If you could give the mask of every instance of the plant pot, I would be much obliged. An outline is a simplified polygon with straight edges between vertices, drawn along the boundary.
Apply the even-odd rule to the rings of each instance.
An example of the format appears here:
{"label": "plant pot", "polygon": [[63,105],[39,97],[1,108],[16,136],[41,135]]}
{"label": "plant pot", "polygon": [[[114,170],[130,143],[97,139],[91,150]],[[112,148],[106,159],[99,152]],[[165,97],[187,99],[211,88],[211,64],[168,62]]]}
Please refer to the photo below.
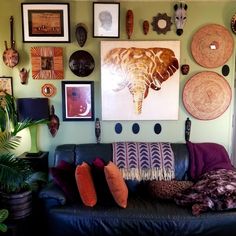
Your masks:
{"label": "plant pot", "polygon": [[13,219],[15,220],[24,218],[28,216],[32,213],[32,192],[30,191],[24,191],[26,192],[14,193],[5,193],[1,192],[0,194],[2,206],[7,209],[8,209],[9,213],[9,219]]}

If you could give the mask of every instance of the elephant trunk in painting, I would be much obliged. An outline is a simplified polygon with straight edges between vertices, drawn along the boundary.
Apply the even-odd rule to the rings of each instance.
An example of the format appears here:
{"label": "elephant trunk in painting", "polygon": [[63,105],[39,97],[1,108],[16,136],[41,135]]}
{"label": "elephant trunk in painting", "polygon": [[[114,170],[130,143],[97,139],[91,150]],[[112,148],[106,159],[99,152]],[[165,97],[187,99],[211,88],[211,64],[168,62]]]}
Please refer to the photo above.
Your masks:
{"label": "elephant trunk in painting", "polygon": [[161,84],[165,81],[170,78],[179,67],[178,59],[176,59],[173,51],[169,49],[165,48],[137,48],[134,47],[130,48],[115,48],[109,51],[105,57],[103,62],[103,66],[107,66],[110,71],[116,75],[114,78],[116,86],[113,91],[119,91],[127,87],[132,95],[136,114],[141,114],[143,101],[147,97],[149,89],[150,88],[157,90],[161,89]]}

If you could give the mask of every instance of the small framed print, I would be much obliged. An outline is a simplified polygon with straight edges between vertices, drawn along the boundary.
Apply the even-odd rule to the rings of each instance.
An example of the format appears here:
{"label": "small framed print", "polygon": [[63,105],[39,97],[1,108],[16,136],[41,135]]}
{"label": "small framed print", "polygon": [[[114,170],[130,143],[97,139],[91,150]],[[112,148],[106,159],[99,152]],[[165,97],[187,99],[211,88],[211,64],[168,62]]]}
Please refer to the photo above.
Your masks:
{"label": "small framed print", "polygon": [[22,24],[23,42],[70,42],[70,33],[69,10],[69,3],[21,3],[22,20]]}
{"label": "small framed print", "polygon": [[119,38],[120,32],[120,3],[116,3],[112,2],[113,3],[105,2],[94,2],[93,5],[93,35],[94,39],[96,37]]}
{"label": "small framed print", "polygon": [[63,120],[66,121],[93,121],[94,119],[94,82],[92,81],[83,81],[79,82],[75,81],[63,81],[62,84],[62,102]]}
{"label": "small framed print", "polygon": [[50,79],[59,80],[64,78],[63,57],[63,51],[62,47],[32,47],[31,50],[31,54],[32,74],[32,78],[35,79]]}
{"label": "small framed print", "polygon": [[5,93],[9,93],[7,94],[13,95],[12,77],[3,76],[1,77],[0,78],[0,96],[3,92]]}

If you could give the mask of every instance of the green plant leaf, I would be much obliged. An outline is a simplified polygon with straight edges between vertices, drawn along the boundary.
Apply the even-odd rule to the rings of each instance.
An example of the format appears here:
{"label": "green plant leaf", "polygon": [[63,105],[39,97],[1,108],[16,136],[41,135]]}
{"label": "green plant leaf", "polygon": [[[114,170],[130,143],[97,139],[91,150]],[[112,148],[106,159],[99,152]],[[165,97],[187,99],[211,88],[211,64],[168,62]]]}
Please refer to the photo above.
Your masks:
{"label": "green plant leaf", "polygon": [[9,213],[7,209],[1,209],[0,212],[0,222],[3,222],[9,215]]}
{"label": "green plant leaf", "polygon": [[22,189],[30,188],[29,187],[29,186],[26,181],[26,180],[30,175],[32,172],[32,170],[27,160],[22,159],[14,157],[14,154],[8,153],[4,154],[1,154],[0,161],[0,181],[1,183],[0,190],[10,193],[11,192],[18,192]]}
{"label": "green plant leaf", "polygon": [[3,233],[7,232],[8,227],[6,227],[8,226],[2,223],[0,223],[0,231],[4,232]]}

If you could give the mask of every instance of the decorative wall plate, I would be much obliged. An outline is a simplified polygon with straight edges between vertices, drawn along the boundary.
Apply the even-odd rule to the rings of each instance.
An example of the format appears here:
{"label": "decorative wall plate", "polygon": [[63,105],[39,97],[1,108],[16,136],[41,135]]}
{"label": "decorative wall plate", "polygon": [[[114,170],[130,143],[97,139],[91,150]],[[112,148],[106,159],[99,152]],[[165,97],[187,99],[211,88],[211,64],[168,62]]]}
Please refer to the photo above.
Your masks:
{"label": "decorative wall plate", "polygon": [[198,73],[189,79],[186,83],[183,90],[183,102],[184,106],[189,113],[194,117],[201,120],[211,120],[216,118],[223,114],[226,110],[230,104],[231,100],[231,89],[227,81],[220,75],[218,73],[205,71],[207,72],[202,72]]}
{"label": "decorative wall plate", "polygon": [[192,54],[197,63],[202,66],[206,68],[215,68],[221,66],[226,63],[228,59],[229,59],[233,52],[234,44],[234,40],[230,32],[223,26],[216,24],[208,24],[197,31],[194,35],[192,40],[191,47]]}
{"label": "decorative wall plate", "polygon": [[70,56],[69,61],[69,66],[72,72],[76,75],[80,77],[84,77],[90,75],[94,69],[95,65],[95,62],[91,54],[86,51],[82,50],[77,50],[79,51],[76,51]]}

